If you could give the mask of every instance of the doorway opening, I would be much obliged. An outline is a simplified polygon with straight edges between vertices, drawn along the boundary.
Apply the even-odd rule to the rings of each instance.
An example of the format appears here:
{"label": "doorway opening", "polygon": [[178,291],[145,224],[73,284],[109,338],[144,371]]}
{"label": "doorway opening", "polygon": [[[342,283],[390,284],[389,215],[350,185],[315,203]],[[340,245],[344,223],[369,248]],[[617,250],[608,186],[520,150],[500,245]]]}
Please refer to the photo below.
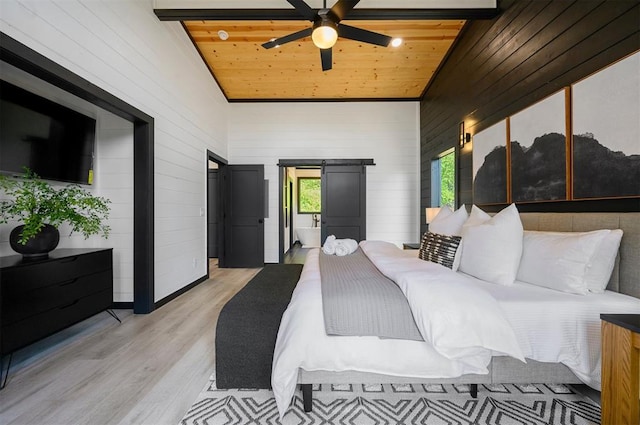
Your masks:
{"label": "doorway opening", "polygon": [[375,165],[372,159],[298,159],[296,160],[279,160],[279,263],[288,262],[304,262],[307,250],[320,247],[327,236],[332,235],[339,239],[350,238],[359,241],[366,239],[366,166]]}
{"label": "doorway opening", "polygon": [[[207,150],[207,201],[212,217],[207,217],[211,224],[207,220],[207,256],[213,258],[217,255],[219,268],[255,268],[264,266],[264,222],[267,206],[265,202],[267,183],[264,179],[264,164],[252,165],[228,164],[225,160]],[[217,176],[215,166],[211,162],[217,163]]]}
{"label": "doorway opening", "polygon": [[207,151],[207,177],[206,188],[207,198],[206,202],[207,206],[206,222],[207,246],[207,256],[208,262],[207,277],[208,279],[216,268],[225,266],[224,249],[224,191],[222,175],[227,164],[226,160],[216,155],[211,151]]}
{"label": "doorway opening", "polygon": [[284,263],[302,264],[307,252],[312,248],[320,247],[321,229],[320,224],[322,207],[321,184],[321,167],[284,167],[285,179],[283,190],[284,194]]}

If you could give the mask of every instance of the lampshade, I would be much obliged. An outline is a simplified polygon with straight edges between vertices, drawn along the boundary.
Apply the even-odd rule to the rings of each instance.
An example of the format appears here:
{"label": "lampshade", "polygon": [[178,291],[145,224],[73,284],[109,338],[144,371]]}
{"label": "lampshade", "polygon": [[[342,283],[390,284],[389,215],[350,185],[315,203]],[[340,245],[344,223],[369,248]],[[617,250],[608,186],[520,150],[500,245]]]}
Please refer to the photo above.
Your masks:
{"label": "lampshade", "polygon": [[441,208],[437,207],[431,208],[433,207],[427,207],[429,208],[425,208],[426,222],[428,224],[432,222],[435,217],[439,212]]}
{"label": "lampshade", "polygon": [[338,38],[338,35],[336,27],[334,23],[328,20],[324,20],[313,26],[314,28],[312,34],[312,41],[318,48],[323,49],[328,49],[334,46]]}

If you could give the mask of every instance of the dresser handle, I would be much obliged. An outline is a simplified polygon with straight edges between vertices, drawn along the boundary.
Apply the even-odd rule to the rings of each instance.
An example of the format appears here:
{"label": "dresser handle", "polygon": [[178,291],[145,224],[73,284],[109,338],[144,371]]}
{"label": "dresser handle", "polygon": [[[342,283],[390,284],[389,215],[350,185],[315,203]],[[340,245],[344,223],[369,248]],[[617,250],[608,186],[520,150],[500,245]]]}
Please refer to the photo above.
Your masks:
{"label": "dresser handle", "polygon": [[74,283],[78,280],[78,278],[74,278],[67,281],[63,282],[59,284],[59,287],[67,286]]}
{"label": "dresser handle", "polygon": [[75,300],[69,304],[64,306],[59,307],[60,310],[62,310],[70,307],[78,303],[79,301],[79,299],[77,299]]}
{"label": "dresser handle", "polygon": [[78,256],[75,256],[66,258],[65,259],[60,261],[60,263],[68,263],[76,261],[78,258]]}

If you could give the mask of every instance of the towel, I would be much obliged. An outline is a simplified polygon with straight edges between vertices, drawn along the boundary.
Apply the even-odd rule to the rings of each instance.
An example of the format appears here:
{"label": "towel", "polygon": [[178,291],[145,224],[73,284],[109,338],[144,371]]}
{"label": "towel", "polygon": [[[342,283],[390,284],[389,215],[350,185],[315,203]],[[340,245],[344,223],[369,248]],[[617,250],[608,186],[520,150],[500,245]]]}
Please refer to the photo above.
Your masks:
{"label": "towel", "polygon": [[335,255],[339,256],[343,256],[351,254],[357,250],[359,244],[355,240],[351,239],[339,239],[335,241]]}
{"label": "towel", "polygon": [[336,239],[335,235],[329,235],[326,239],[324,244],[322,248],[322,251],[327,255],[333,255],[335,254],[336,246],[336,242],[335,244]]}

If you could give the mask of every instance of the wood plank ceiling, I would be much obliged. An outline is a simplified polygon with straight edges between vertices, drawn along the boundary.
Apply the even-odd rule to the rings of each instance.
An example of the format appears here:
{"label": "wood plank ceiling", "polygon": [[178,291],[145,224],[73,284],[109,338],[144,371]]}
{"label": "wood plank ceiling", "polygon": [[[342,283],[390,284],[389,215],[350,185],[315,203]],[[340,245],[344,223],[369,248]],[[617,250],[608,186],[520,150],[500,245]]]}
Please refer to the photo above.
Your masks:
{"label": "wood plank ceiling", "polygon": [[[320,53],[309,37],[268,50],[260,45],[265,42],[311,26],[309,21],[288,21],[277,20],[265,21],[195,20],[183,21],[183,25],[203,59],[229,101],[288,100],[419,99],[466,21],[458,19],[421,20],[372,20],[342,21],[346,24],[403,39],[399,47],[381,47],[341,38],[333,48],[333,69],[325,72],[321,68]],[[221,29],[230,35],[225,42],[218,34]]]}

